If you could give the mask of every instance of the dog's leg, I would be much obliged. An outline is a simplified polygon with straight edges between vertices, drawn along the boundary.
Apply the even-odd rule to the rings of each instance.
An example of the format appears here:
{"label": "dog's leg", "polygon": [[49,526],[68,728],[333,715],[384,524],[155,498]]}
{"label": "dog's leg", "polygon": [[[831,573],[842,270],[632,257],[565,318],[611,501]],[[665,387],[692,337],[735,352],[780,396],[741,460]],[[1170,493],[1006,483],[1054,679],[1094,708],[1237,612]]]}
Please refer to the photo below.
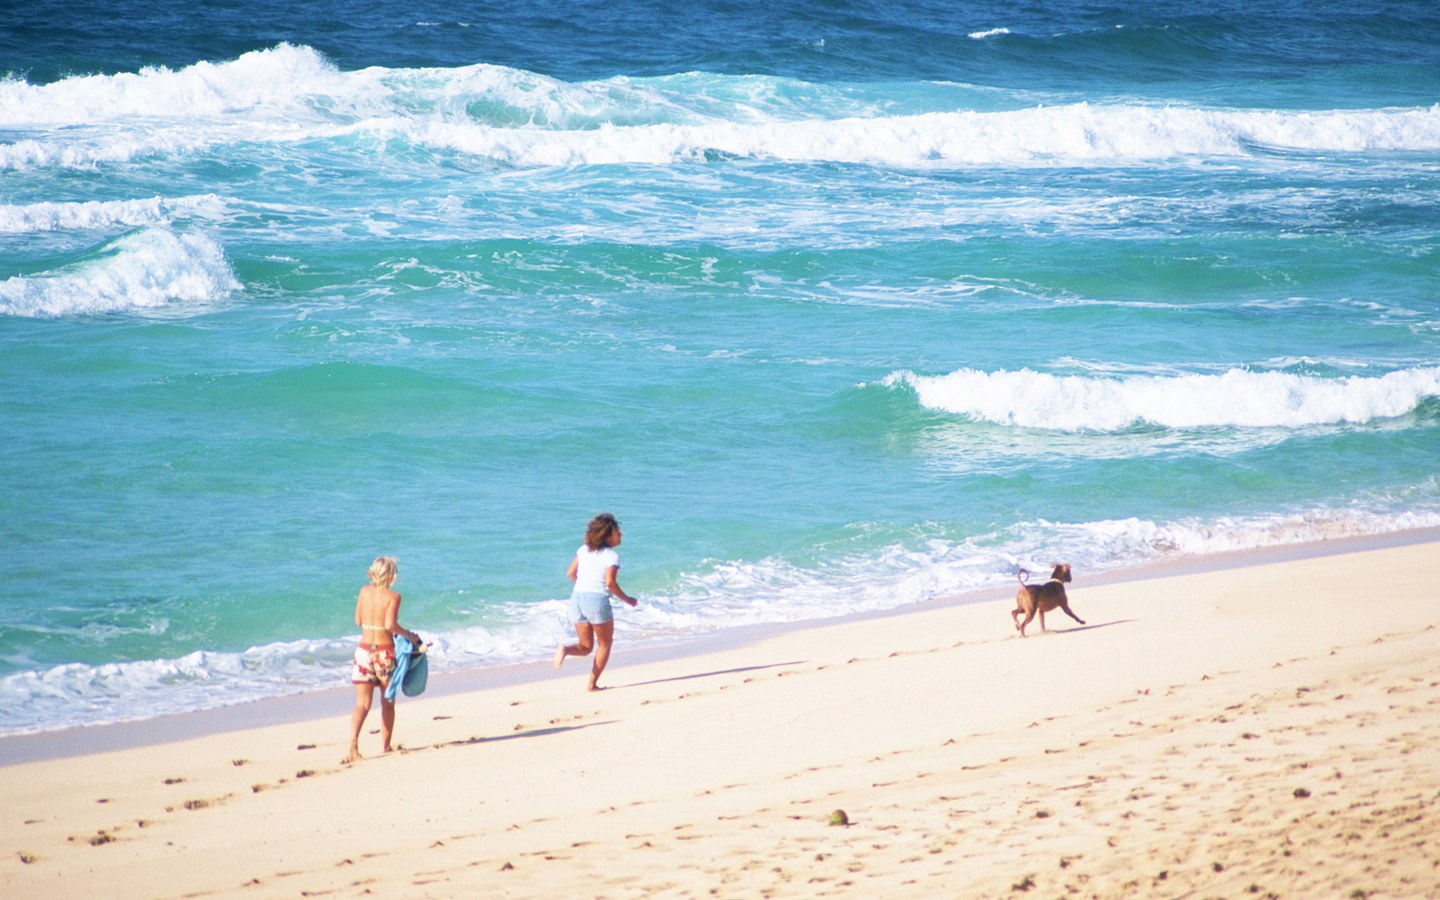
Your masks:
{"label": "dog's leg", "polygon": [[1033,611],[1032,611],[1019,623],[1017,627],[1022,638],[1027,636],[1026,635],[1025,629],[1033,619],[1035,615]]}
{"label": "dog's leg", "polygon": [[1017,609],[1014,613],[1024,612],[1025,616],[1022,621],[1018,621],[1016,627],[1022,637],[1025,637],[1025,629],[1035,617],[1037,611],[1038,605],[1031,597],[1029,603],[1024,602],[1024,600],[1017,599],[1023,609]]}
{"label": "dog's leg", "polygon": [[1080,624],[1086,624],[1083,619],[1081,619],[1069,608],[1067,600],[1061,600],[1060,609]]}

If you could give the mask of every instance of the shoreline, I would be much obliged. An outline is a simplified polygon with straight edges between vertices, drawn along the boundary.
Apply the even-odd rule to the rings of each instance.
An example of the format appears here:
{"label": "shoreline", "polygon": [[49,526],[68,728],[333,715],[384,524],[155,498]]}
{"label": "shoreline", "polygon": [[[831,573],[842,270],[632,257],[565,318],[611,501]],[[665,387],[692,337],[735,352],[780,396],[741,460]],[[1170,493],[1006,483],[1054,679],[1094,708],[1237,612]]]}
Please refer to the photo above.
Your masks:
{"label": "shoreline", "polygon": [[381,755],[374,713],[360,743],[368,758],[347,766],[349,703],[291,722],[0,768],[0,893],[127,898],[226,896],[553,896],[642,897],[1005,896],[1429,896],[1440,872],[1440,682],[1434,667],[1440,600],[1431,572],[1440,540],[1427,534],[1203,560],[1205,571],[1081,581],[1069,598],[1082,623],[1053,614],[1047,631],[1016,636],[1008,602],[954,603],[775,630],[654,659],[618,654],[599,693],[586,693],[583,664],[508,684],[480,675],[474,687],[408,699],[399,710],[396,751]]}
{"label": "shoreline", "polygon": [[[130,750],[273,725],[294,724],[348,712],[354,701],[349,685],[129,721],[68,727],[24,734],[0,735],[0,771],[9,766],[115,751]],[[1421,528],[1159,560],[1087,577],[1081,572],[1070,588],[1072,596],[1088,588],[1191,575],[1440,541],[1440,528]],[[669,640],[626,646],[623,631],[618,632],[615,664],[643,665],[713,652],[732,651],[748,644],[786,634],[848,623],[892,618],[941,609],[1011,599],[1014,591],[1006,582],[993,588],[937,597],[903,606],[798,622],[749,625]],[[442,697],[545,680],[554,674],[548,659],[431,673],[425,697]]]}

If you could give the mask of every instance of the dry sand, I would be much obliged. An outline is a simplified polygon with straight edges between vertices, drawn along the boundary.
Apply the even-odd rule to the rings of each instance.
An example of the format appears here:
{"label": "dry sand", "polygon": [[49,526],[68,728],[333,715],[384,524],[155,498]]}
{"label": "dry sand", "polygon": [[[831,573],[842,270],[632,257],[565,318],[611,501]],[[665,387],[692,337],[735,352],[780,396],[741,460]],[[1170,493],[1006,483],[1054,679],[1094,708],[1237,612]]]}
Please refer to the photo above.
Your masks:
{"label": "dry sand", "polygon": [[[1432,541],[1092,585],[1077,571],[1070,602],[1087,626],[1050,614],[1050,633],[1020,639],[1010,623],[1013,590],[1000,585],[983,601],[776,633],[747,643],[653,661],[628,660],[622,620],[605,692],[586,694],[583,660],[528,682],[401,702],[397,738],[406,750],[343,767],[349,708],[343,693],[325,718],[0,768],[0,897],[358,896],[411,897],[822,897],[1171,897],[1416,898],[1440,895],[1440,546]],[[373,713],[361,751],[379,753]],[[838,808],[850,825],[828,824]]]}

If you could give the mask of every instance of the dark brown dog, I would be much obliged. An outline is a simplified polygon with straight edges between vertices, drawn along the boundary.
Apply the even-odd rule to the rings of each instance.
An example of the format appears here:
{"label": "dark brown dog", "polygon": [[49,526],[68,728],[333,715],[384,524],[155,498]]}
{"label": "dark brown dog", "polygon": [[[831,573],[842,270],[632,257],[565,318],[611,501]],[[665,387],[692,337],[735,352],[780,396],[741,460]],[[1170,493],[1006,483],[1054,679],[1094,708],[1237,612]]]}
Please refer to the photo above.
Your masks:
{"label": "dark brown dog", "polygon": [[[1030,585],[1025,582],[1030,573],[1021,568],[1016,575],[1020,586],[1016,596],[1017,608],[1012,611],[1012,619],[1021,636],[1025,637],[1025,628],[1038,613],[1042,631],[1046,631],[1044,613],[1058,608],[1081,624],[1086,624],[1068,607],[1068,600],[1064,584],[1072,581],[1070,566],[1065,563],[1056,563],[1050,579],[1044,584]],[[1018,618],[1023,612],[1025,616],[1023,622]]]}

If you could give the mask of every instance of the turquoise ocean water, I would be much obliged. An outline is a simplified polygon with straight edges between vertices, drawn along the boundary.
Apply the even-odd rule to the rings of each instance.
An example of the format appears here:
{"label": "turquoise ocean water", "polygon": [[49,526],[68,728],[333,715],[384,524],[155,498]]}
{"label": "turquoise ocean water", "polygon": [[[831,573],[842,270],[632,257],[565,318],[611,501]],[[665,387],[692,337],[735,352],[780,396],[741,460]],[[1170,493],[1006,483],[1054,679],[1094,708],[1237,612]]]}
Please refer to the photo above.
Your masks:
{"label": "turquoise ocean water", "polygon": [[0,734],[152,716],[346,684],[354,594],[375,554],[399,557],[407,623],[436,641],[435,667],[453,669],[541,659],[564,634],[565,567],[591,514],[612,510],[625,524],[622,583],[645,602],[620,614],[621,644],[691,639],[741,624],[804,621],[978,589],[1006,593],[1016,568],[1069,559],[1079,577],[1184,555],[1440,525],[1440,9],[1427,0],[1381,4],[1028,2],[578,4],[393,2],[140,4],[31,0],[0,17],[0,290]]}

